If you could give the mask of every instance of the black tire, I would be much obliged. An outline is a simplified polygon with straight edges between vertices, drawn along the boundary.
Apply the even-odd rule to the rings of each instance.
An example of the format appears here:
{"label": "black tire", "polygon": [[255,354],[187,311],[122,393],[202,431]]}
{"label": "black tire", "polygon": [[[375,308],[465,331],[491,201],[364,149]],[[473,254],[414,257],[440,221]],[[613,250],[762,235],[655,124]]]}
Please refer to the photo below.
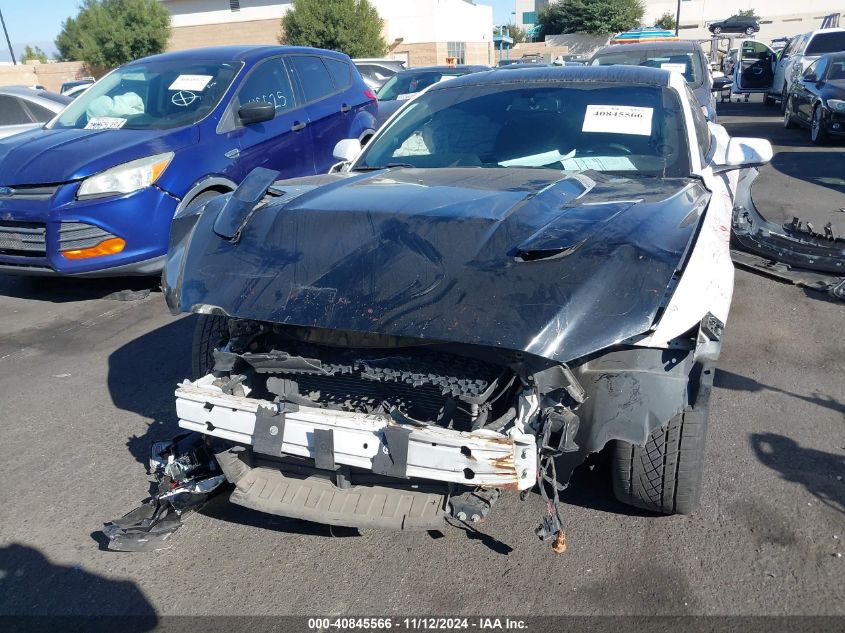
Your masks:
{"label": "black tire", "polygon": [[708,401],[712,382],[712,369],[707,369],[695,408],[689,408],[671,420],[666,427],[655,430],[648,439],[644,447],[618,440],[614,442],[612,475],[614,494],[619,501],[638,508],[665,514],[690,514],[698,507],[701,493],[706,438],[709,415]]}
{"label": "black tire", "polygon": [[784,85],[781,92],[781,100],[780,104],[781,108],[781,114],[785,114],[786,109],[786,105],[789,99],[789,93],[788,86]]}
{"label": "black tire", "polygon": [[717,35],[721,34],[722,30],[723,29],[719,26],[718,26],[711,28],[711,32],[715,35]]}
{"label": "black tire", "polygon": [[787,97],[787,104],[784,113],[784,129],[795,129],[799,126],[795,119],[792,110],[791,99]]}
{"label": "black tire", "polygon": [[822,124],[822,114],[823,114],[821,105],[816,105],[813,111],[810,128],[810,139],[813,144],[817,145],[821,145],[827,142],[828,138],[828,134]]}
{"label": "black tire", "polygon": [[764,95],[764,97],[763,101],[765,106],[772,107],[776,105],[776,99],[769,94],[768,93]]}
{"label": "black tire", "polygon": [[192,373],[195,380],[209,373],[213,367],[214,361],[213,354],[214,350],[224,345],[229,337],[229,318],[213,315],[199,315],[193,336],[191,356],[192,362]]}
{"label": "black tire", "polygon": [[745,31],[746,35],[750,36],[755,35],[753,34],[757,31],[752,27],[748,27]]}

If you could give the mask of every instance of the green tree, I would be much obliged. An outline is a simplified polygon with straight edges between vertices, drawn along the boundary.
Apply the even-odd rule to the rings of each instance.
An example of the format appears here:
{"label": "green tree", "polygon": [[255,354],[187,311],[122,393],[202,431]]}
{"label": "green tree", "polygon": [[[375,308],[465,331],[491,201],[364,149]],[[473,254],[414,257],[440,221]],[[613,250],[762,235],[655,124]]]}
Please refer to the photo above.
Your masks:
{"label": "green tree", "polygon": [[506,24],[508,25],[494,26],[493,33],[494,37],[499,35],[501,27],[502,28],[506,29],[514,44],[518,44],[527,41],[526,30],[514,24]]}
{"label": "green tree", "polygon": [[760,19],[759,18],[759,17],[756,13],[755,9],[748,9],[746,10],[742,10],[738,11],[736,15],[744,17],[752,17]]}
{"label": "green tree", "polygon": [[48,60],[46,53],[37,46],[32,47],[28,45],[26,45],[20,59],[21,63],[25,63],[29,60],[36,60],[42,63],[46,63]]}
{"label": "green tree", "polygon": [[66,19],[55,42],[61,59],[83,61],[93,66],[112,68],[141,57],[164,52],[169,34],[170,14],[166,7],[157,0],[85,0],[76,17]]}
{"label": "green tree", "polygon": [[387,43],[382,34],[384,23],[375,7],[367,0],[294,0],[292,8],[281,19],[282,31],[279,41],[284,44],[311,46],[340,51],[354,58],[383,56],[387,50]]}
{"label": "green tree", "polygon": [[674,31],[677,25],[676,20],[676,16],[672,13],[666,12],[656,20],[654,26],[667,30]]}
{"label": "green tree", "polygon": [[542,26],[544,35],[567,33],[586,33],[596,35],[603,35],[624,31],[640,25],[644,12],[644,7],[639,0],[558,0],[545,6],[538,15],[538,21]]}

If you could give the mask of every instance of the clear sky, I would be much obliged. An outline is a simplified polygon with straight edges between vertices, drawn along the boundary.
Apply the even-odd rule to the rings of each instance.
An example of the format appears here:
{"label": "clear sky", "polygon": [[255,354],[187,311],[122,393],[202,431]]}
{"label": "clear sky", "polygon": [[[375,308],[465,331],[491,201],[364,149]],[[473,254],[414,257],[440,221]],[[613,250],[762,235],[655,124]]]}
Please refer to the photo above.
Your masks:
{"label": "clear sky", "polygon": [[[63,20],[77,13],[80,0],[38,0],[34,2],[10,1],[2,0],[0,7],[15,51],[18,56],[26,44],[39,46],[49,54],[54,52],[53,42],[61,27]],[[511,22],[515,4],[515,0],[475,0],[477,4],[487,4],[494,8],[494,23],[499,24]],[[9,56],[5,40],[0,35],[0,61],[9,61]]]}

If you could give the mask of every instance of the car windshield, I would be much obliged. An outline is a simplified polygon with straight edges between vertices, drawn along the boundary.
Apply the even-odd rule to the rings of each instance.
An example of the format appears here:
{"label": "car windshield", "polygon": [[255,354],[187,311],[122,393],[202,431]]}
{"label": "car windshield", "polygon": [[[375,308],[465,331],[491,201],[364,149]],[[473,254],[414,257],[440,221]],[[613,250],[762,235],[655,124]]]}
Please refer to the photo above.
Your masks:
{"label": "car windshield", "polygon": [[668,177],[689,175],[689,161],[682,110],[676,94],[667,88],[654,86],[584,83],[533,83],[500,83],[430,91],[405,108],[367,147],[353,169],[371,169],[395,165],[430,168],[463,167],[503,168],[544,168],[568,171],[592,170]]}
{"label": "car windshield", "polygon": [[378,91],[378,99],[381,101],[409,99],[419,92],[432,85],[467,73],[463,71],[424,71],[422,72],[400,72],[389,79]]}
{"label": "car windshield", "polygon": [[817,33],[812,39],[805,52],[806,55],[821,55],[834,52],[845,51],[845,31],[839,31],[828,33]]}
{"label": "car windshield", "polygon": [[700,56],[693,51],[675,51],[659,50],[661,51],[637,48],[623,51],[609,51],[605,53],[600,52],[592,59],[591,64],[603,66],[619,64],[620,65],[636,65],[663,69],[681,73],[690,85],[697,87],[703,84],[704,70],[701,63]]}
{"label": "car windshield", "polygon": [[105,77],[81,95],[57,118],[52,127],[58,129],[166,129],[194,124],[210,113],[219,102],[242,65],[241,62],[195,61],[160,61],[136,64],[120,68]]}

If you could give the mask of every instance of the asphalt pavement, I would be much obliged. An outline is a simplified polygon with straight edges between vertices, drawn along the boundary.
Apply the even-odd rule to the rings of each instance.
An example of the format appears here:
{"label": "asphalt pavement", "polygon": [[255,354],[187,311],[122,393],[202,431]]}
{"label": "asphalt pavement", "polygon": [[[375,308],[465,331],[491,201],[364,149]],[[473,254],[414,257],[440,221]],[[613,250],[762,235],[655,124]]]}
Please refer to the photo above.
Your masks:
{"label": "asphalt pavement", "polygon": [[[613,500],[607,461],[600,456],[577,472],[562,507],[569,551],[557,556],[533,535],[544,508],[535,494],[523,502],[513,493],[501,500],[477,534],[445,526],[440,534],[342,530],[247,511],[218,497],[174,534],[170,549],[153,553],[116,553],[103,550],[102,523],[132,510],[151,489],[145,466],[150,440],[172,437],[176,429],[173,399],[174,386],[190,373],[189,349],[194,317],[171,317],[159,292],[137,301],[114,301],[109,294],[126,286],[116,281],[30,280],[0,276],[0,473],[0,614],[148,615],[199,614],[241,615],[574,614],[844,615],[845,531],[845,306],[822,295],[739,270],[713,397],[703,499],[700,510],[692,516],[662,517],[636,511]],[[844,219],[845,144],[809,149],[807,132],[780,130],[777,112],[754,103],[725,105],[723,121],[734,135],[764,134],[777,144],[773,165],[764,168],[753,194],[761,211],[771,219],[818,216]]]}

